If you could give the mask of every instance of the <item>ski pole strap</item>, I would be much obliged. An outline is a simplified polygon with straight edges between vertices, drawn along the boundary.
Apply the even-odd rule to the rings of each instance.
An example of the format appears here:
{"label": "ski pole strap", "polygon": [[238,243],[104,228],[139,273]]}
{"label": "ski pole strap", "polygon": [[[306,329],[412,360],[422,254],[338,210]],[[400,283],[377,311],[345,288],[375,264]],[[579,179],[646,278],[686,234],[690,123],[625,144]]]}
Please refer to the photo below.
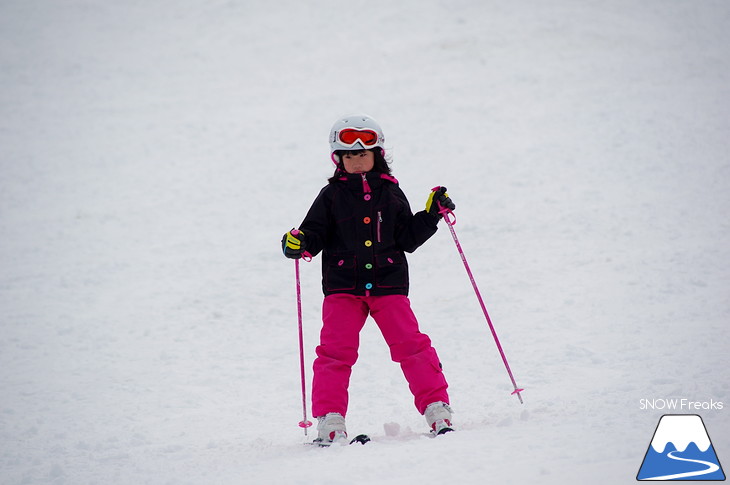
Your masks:
{"label": "ski pole strap", "polygon": [[445,207],[444,208],[438,200],[437,205],[439,209],[438,213],[442,215],[446,223],[450,226],[454,226],[456,223],[456,217],[453,212],[453,211]]}
{"label": "ski pole strap", "polygon": [[[450,226],[456,225],[456,217],[451,209],[445,207],[441,204],[439,200],[435,200],[438,210],[438,214],[440,214],[444,219],[446,223]],[[441,189],[441,186],[437,186],[432,188],[432,192],[436,192],[437,190]]]}

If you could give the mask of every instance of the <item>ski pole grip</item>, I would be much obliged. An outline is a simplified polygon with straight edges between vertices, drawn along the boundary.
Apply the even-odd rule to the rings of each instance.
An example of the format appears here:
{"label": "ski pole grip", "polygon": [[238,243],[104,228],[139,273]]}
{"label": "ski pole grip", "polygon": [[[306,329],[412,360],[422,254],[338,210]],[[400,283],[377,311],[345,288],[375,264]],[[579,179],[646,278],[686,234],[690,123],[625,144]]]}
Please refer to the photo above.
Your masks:
{"label": "ski pole grip", "polygon": [[[442,206],[439,200],[435,200],[438,208],[438,213],[443,217],[445,221],[448,225],[452,226],[456,224],[456,218],[452,211],[447,208]],[[437,186],[432,189],[432,192],[435,192],[441,188],[441,186]]]}
{"label": "ski pole grip", "polygon": [[[306,250],[302,252],[302,259],[306,262],[310,262],[313,258],[311,254],[307,251]],[[295,236],[295,237],[299,235],[301,231],[297,229],[293,228],[290,232],[291,235]]]}

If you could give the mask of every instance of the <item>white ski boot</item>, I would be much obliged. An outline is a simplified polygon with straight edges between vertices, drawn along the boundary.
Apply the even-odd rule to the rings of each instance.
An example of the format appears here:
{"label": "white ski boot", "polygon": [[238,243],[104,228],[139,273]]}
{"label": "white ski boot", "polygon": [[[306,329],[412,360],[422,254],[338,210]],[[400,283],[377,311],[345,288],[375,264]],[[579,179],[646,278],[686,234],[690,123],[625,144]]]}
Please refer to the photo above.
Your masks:
{"label": "white ski boot", "polygon": [[347,443],[347,434],[345,422],[345,418],[340,413],[328,413],[327,415],[318,417],[318,423],[317,427],[318,433],[318,437],[315,441],[325,446],[326,446],[335,442],[343,442]]}
{"label": "white ski boot", "polygon": [[454,430],[451,423],[452,411],[451,407],[446,403],[439,401],[428,405],[425,411],[424,415],[431,430],[431,433],[435,435],[440,435]]}

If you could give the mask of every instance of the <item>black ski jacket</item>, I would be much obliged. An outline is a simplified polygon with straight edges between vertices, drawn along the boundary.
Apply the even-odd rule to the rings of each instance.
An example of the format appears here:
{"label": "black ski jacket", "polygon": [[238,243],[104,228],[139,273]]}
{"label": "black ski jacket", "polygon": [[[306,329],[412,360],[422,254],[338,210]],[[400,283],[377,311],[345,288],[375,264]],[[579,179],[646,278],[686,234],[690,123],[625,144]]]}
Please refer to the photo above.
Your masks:
{"label": "black ski jacket", "polygon": [[376,172],[369,172],[365,174],[343,174],[321,190],[299,228],[304,234],[307,250],[313,257],[322,251],[322,284],[324,294],[345,293],[356,295],[369,296],[400,294],[407,295],[409,287],[408,265],[404,252],[413,252],[436,232],[439,216],[423,211],[413,214],[409,204],[396,179],[390,176]]}

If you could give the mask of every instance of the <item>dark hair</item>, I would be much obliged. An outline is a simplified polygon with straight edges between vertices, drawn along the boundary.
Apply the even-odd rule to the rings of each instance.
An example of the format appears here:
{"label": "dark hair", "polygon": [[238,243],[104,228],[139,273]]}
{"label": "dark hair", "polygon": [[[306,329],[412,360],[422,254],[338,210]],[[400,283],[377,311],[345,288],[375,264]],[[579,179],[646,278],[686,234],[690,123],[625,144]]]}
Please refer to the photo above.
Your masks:
{"label": "dark hair", "polygon": [[[379,147],[367,150],[374,153],[374,165],[371,171],[382,173],[388,175],[392,174],[389,163],[385,156],[384,150]],[[346,173],[342,159],[342,156],[347,153],[354,154],[362,153],[366,150],[338,150],[333,153],[338,161],[338,164],[332,177],[328,181],[331,183],[339,179],[342,175]]]}

